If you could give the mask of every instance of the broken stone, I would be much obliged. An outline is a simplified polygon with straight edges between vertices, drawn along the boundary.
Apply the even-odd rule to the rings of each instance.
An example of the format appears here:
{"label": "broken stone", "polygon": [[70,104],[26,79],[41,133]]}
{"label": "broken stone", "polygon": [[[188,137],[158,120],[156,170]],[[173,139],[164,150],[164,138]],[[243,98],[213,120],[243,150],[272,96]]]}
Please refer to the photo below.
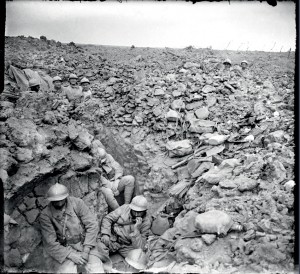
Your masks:
{"label": "broken stone", "polygon": [[240,175],[234,179],[234,181],[238,186],[238,190],[242,192],[245,191],[250,191],[257,187],[258,183],[257,181],[247,177],[243,175]]}
{"label": "broken stone", "polygon": [[169,157],[179,157],[187,155],[191,153],[193,149],[191,144],[190,140],[183,140],[181,141],[171,141],[167,142],[166,147],[166,148],[169,152]]}
{"label": "broken stone", "polygon": [[289,181],[284,184],[285,190],[290,191],[292,191],[295,185],[295,181],[293,180],[291,180]]}
{"label": "broken stone", "polygon": [[36,207],[36,198],[30,198],[28,197],[24,199],[24,203],[26,206],[28,210],[32,209]]}
{"label": "broken stone", "polygon": [[180,113],[177,112],[177,111],[170,109],[169,110],[166,114],[166,117],[167,121],[177,122],[175,121],[180,120],[181,116]]}
{"label": "broken stone", "polygon": [[18,147],[17,149],[16,156],[17,160],[23,162],[27,163],[31,161],[33,158],[33,151],[31,149]]}
{"label": "broken stone", "polygon": [[193,68],[200,68],[200,64],[189,62],[188,62],[184,64],[184,68],[186,69]]}
{"label": "broken stone", "polygon": [[22,258],[20,253],[18,249],[12,249],[8,252],[5,252],[4,255],[4,262],[7,267],[15,267],[19,268],[22,264]]}
{"label": "broken stone", "polygon": [[29,224],[33,224],[37,218],[39,214],[39,210],[37,209],[31,209],[33,210],[26,211],[25,214],[26,220],[27,220]]}
{"label": "broken stone", "polygon": [[178,100],[174,100],[171,105],[171,108],[176,111],[183,111],[185,108],[185,103],[180,99],[176,99]]}
{"label": "broken stone", "polygon": [[204,213],[199,214],[196,218],[195,221],[195,225],[199,232],[202,233],[215,234],[216,232],[219,236],[221,234],[226,235],[228,231],[229,231],[233,224],[232,218],[226,213],[222,211],[218,210],[211,210]]}
{"label": "broken stone", "polygon": [[204,120],[200,120],[196,119],[191,121],[190,120],[191,124],[189,128],[189,131],[193,133],[211,133],[215,130],[213,128],[215,125],[215,123],[210,121]]}
{"label": "broken stone", "polygon": [[172,96],[176,98],[181,97],[183,95],[181,91],[177,90],[176,90],[172,92]]}
{"label": "broken stone", "polygon": [[216,239],[217,238],[216,235],[212,234],[203,234],[201,237],[204,242],[208,245],[211,245]]}
{"label": "broken stone", "polygon": [[206,155],[207,157],[215,155],[221,152],[225,149],[225,146],[221,145],[217,146],[216,146],[206,151]]}
{"label": "broken stone", "polygon": [[210,137],[208,138],[210,139],[206,140],[206,142],[207,144],[212,145],[219,145],[224,143],[229,137],[229,135],[214,135]]}
{"label": "broken stone", "polygon": [[234,181],[230,180],[223,180],[225,181],[221,181],[219,184],[220,187],[226,189],[233,189],[237,187],[238,186]]}
{"label": "broken stone", "polygon": [[70,157],[71,155],[72,162],[72,166],[74,170],[79,171],[86,170],[91,167],[92,162],[92,158],[89,154],[75,151],[72,151]]}
{"label": "broken stone", "polygon": [[202,92],[205,93],[215,92],[216,90],[216,88],[210,85],[206,85],[202,88]]}
{"label": "broken stone", "polygon": [[232,171],[233,169],[229,167],[225,167],[221,168],[217,167],[214,167],[212,168],[201,176],[202,179],[206,182],[210,184],[216,185],[217,184],[222,180],[226,179],[230,179],[232,175]]}
{"label": "broken stone", "polygon": [[201,108],[196,110],[195,113],[196,117],[199,119],[204,119],[208,118],[209,114],[209,111],[207,107],[203,107]]}
{"label": "broken stone", "polygon": [[165,91],[162,89],[157,89],[154,91],[154,95],[156,96],[160,96],[165,95]]}
{"label": "broken stone", "polygon": [[77,138],[75,139],[74,144],[81,150],[83,150],[91,146],[92,141],[94,137],[85,130],[81,130],[83,131],[80,131]]}

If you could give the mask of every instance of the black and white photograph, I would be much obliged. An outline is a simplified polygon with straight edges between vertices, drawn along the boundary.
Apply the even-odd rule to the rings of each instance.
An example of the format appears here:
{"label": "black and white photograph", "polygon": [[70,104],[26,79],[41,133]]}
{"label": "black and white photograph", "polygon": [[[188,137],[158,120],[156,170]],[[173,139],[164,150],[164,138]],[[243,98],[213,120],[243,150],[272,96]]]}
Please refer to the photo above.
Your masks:
{"label": "black and white photograph", "polygon": [[0,94],[0,178],[3,188],[3,265],[0,272],[11,273],[128,273],[275,274],[293,274],[299,272],[298,233],[299,195],[297,165],[298,140],[297,126],[298,70],[298,3],[294,1],[125,1],[31,1],[5,1],[4,66],[4,84]]}

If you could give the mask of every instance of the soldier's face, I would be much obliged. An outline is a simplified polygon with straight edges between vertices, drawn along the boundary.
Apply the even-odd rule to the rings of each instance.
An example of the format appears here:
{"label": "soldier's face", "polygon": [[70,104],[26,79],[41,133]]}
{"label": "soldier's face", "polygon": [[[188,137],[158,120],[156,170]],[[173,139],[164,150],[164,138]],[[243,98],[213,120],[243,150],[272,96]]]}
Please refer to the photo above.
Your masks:
{"label": "soldier's face", "polygon": [[66,199],[59,201],[53,201],[51,202],[54,208],[60,210],[58,209],[62,209],[66,202]]}
{"label": "soldier's face", "polygon": [[60,89],[62,84],[61,81],[56,81],[52,84],[54,84],[54,88],[56,89]]}
{"label": "soldier's face", "polygon": [[244,69],[248,66],[247,65],[246,63],[242,63],[241,65],[242,69]]}
{"label": "soldier's face", "polygon": [[139,211],[131,210],[131,214],[134,220],[135,219],[139,217],[143,218],[146,214],[146,211]]}
{"label": "soldier's face", "polygon": [[73,78],[69,80],[70,84],[72,85],[76,85],[77,81],[77,79],[73,79]]}
{"label": "soldier's face", "polygon": [[82,83],[82,87],[84,91],[87,91],[89,88],[89,83]]}

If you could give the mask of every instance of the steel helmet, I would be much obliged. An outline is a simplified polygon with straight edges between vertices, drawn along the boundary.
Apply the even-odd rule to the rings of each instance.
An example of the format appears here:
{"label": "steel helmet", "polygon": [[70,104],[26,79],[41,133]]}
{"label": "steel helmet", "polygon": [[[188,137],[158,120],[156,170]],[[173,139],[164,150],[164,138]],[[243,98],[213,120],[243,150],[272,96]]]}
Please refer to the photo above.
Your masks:
{"label": "steel helmet", "polygon": [[98,153],[101,159],[104,159],[105,158],[107,154],[105,150],[106,149],[100,148],[98,148]]}
{"label": "steel helmet", "polygon": [[54,76],[52,82],[58,81],[62,81],[62,80],[59,76],[55,76],[55,78]]}
{"label": "steel helmet", "polygon": [[83,80],[80,81],[81,85],[83,83],[90,83],[90,81],[85,77],[81,79]]}
{"label": "steel helmet", "polygon": [[134,249],[130,251],[129,250],[127,257],[126,255],[125,261],[130,265],[136,269],[141,270],[146,268],[147,264],[147,256],[143,250],[141,249]]}
{"label": "steel helmet", "polygon": [[70,195],[69,194],[67,187],[61,184],[57,183],[55,185],[51,186],[47,193],[47,199],[50,201],[59,201],[63,200]]}
{"label": "steel helmet", "polygon": [[36,79],[33,78],[29,80],[29,87],[37,86],[40,85],[40,82]]}
{"label": "steel helmet", "polygon": [[147,209],[148,203],[145,197],[141,195],[134,197],[129,205],[130,208],[135,211],[146,211]]}
{"label": "steel helmet", "polygon": [[70,74],[69,79],[77,79],[79,78],[75,75],[77,74]]}
{"label": "steel helmet", "polygon": [[227,58],[223,63],[224,64],[230,64],[231,65],[232,64],[230,59]]}
{"label": "steel helmet", "polygon": [[249,63],[245,60],[243,60],[242,62],[241,60],[241,65],[243,63],[247,64]]}

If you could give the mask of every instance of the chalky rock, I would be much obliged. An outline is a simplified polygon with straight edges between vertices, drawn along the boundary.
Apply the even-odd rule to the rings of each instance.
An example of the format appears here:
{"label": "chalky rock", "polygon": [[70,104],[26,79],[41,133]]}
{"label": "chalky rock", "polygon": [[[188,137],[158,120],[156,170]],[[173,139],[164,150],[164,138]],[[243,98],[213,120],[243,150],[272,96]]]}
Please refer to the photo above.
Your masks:
{"label": "chalky rock", "polygon": [[215,123],[211,121],[196,119],[195,119],[191,121],[191,124],[189,128],[189,131],[193,133],[212,133],[214,130]]}
{"label": "chalky rock", "polygon": [[204,107],[197,109],[195,112],[196,117],[199,119],[204,119],[208,118],[209,114],[209,111],[207,107]]}
{"label": "chalky rock", "polygon": [[185,108],[185,103],[180,99],[176,99],[178,100],[174,100],[171,105],[171,108],[176,111],[183,111]]}
{"label": "chalky rock", "polygon": [[202,92],[206,94],[207,93],[215,92],[216,90],[216,88],[210,85],[207,85],[202,88]]}
{"label": "chalky rock", "polygon": [[169,157],[181,157],[190,154],[192,151],[193,149],[190,140],[185,139],[187,140],[177,141],[171,141],[167,142],[166,147],[169,153]]}
{"label": "chalky rock", "polygon": [[217,239],[216,235],[212,234],[204,234],[201,236],[202,240],[206,243],[204,244],[210,245]]}
{"label": "chalky rock", "polygon": [[210,137],[208,138],[210,139],[206,140],[206,142],[207,144],[212,145],[219,145],[224,143],[229,137],[229,135],[214,135]]}
{"label": "chalky rock", "polygon": [[219,235],[221,234],[226,235],[234,223],[233,222],[231,216],[226,213],[222,211],[216,210],[212,210],[204,213],[199,214],[196,218],[195,221],[195,225],[198,230],[200,233],[215,234]]}
{"label": "chalky rock", "polygon": [[169,110],[166,114],[166,118],[168,121],[175,122],[181,119],[181,116],[179,112],[178,114],[178,112],[171,109],[169,109]]}
{"label": "chalky rock", "polygon": [[289,181],[284,184],[285,190],[290,191],[292,191],[295,185],[296,185],[294,180],[291,180]]}

